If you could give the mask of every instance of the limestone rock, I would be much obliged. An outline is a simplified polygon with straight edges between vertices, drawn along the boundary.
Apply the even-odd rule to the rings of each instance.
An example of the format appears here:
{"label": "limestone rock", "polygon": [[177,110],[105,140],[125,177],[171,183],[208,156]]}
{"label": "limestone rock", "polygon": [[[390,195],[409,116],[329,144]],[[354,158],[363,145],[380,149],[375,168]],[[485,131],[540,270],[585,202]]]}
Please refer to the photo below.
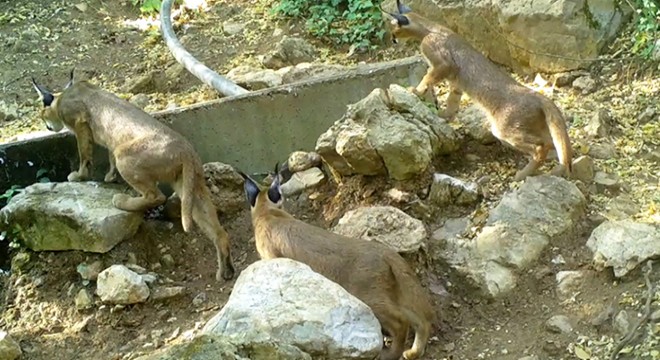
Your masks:
{"label": "limestone rock", "polygon": [[657,226],[649,224],[635,222],[631,220],[621,220],[619,221],[606,221],[594,229],[586,244],[589,249],[594,253],[593,258],[594,265],[598,268],[612,267],[616,277],[624,276],[646,260],[660,255],[660,231]]}
{"label": "limestone rock", "polygon": [[242,210],[245,206],[245,199],[243,191],[243,179],[232,166],[219,162],[210,162],[203,165],[205,180],[211,192],[211,196],[213,203],[218,210],[226,214],[234,213]]}
{"label": "limestone rock", "polygon": [[0,359],[5,360],[14,360],[20,358],[22,354],[22,351],[19,345],[16,341],[12,339],[6,331],[0,330]]}
{"label": "limestone rock", "polygon": [[429,194],[429,200],[437,205],[455,204],[462,205],[471,204],[479,201],[481,195],[480,190],[477,184],[472,182],[468,183],[456,178],[443,174],[436,173],[434,175]]}
{"label": "limestone rock", "polygon": [[348,106],[347,113],[317,139],[316,150],[330,166],[342,175],[360,174],[365,175],[375,175],[387,173],[393,178],[399,180],[409,179],[420,174],[427,169],[435,155],[450,153],[458,148],[458,137],[452,128],[432,111],[417,97],[399,85],[393,84],[387,89],[375,89],[368,96],[356,103]]}
{"label": "limestone rock", "polygon": [[586,209],[586,198],[574,184],[562,178],[549,175],[539,175],[527,179],[519,189],[506,193],[498,205],[491,211],[484,227],[475,239],[464,239],[459,237],[437,240],[437,248],[432,252],[458,271],[464,274],[470,279],[488,296],[495,297],[506,293],[514,289],[518,281],[516,273],[520,270],[529,268],[540,256],[542,252],[556,237],[572,229]]}
{"label": "limestone rock", "polygon": [[408,253],[417,251],[424,243],[428,235],[423,223],[419,220],[414,218],[397,208],[390,206],[375,206],[373,207],[361,207],[350,211],[340,218],[338,222],[332,231],[345,236],[378,242],[386,245],[400,253]]}
{"label": "limestone rock", "polygon": [[75,305],[78,310],[84,310],[92,307],[93,306],[93,302],[92,298],[86,289],[80,289],[75,298]]}
{"label": "limestone rock", "polygon": [[105,253],[122,241],[133,236],[143,221],[143,214],[139,212],[128,212],[115,208],[112,204],[112,195],[123,192],[120,186],[91,182],[65,182],[61,183],[36,183],[25,188],[23,192],[13,197],[7,205],[0,210],[0,227],[14,227],[27,247],[35,251],[81,250],[90,252]]}
{"label": "limestone rock", "polygon": [[97,280],[97,288],[96,292],[103,302],[115,304],[132,304],[146,301],[150,294],[150,290],[142,277],[138,274],[123,265],[113,265],[100,273]]}
{"label": "limestone rock", "polygon": [[497,138],[492,133],[490,129],[490,125],[487,119],[486,113],[478,106],[475,103],[460,110],[456,117],[459,123],[462,124],[461,132],[482,144],[491,144],[496,142]]}
{"label": "limestone rock", "polygon": [[306,170],[310,168],[320,166],[322,160],[319,154],[314,152],[296,151],[289,155],[287,162],[287,166],[289,170],[293,173]]}
{"label": "limestone rock", "polygon": [[285,183],[281,185],[282,194],[286,197],[295,195],[300,193],[307,189],[315,187],[325,180],[325,175],[318,167],[313,167],[303,171],[294,173],[292,177]]}
{"label": "limestone rock", "polygon": [[[551,73],[576,69],[590,65],[588,59],[595,58],[616,35],[631,13],[631,8],[625,5],[621,6],[614,0],[582,1],[556,0],[542,0],[538,1],[516,0],[497,2],[486,0],[447,1],[426,0],[404,0],[403,3],[409,6],[415,11],[425,14],[431,20],[450,27],[492,60],[517,70]],[[383,5],[386,10],[393,11],[396,7],[394,0],[386,0]],[[549,54],[562,56],[543,56]],[[574,59],[586,59],[580,61]]]}
{"label": "limestone rock", "polygon": [[316,58],[317,52],[313,45],[301,38],[284,36],[276,46],[274,50],[263,57],[261,61],[266,68],[273,69],[278,69],[290,65],[295,65],[304,62],[311,62]]}
{"label": "limestone rock", "polygon": [[590,184],[594,177],[594,163],[592,159],[587,155],[583,155],[573,160],[572,169],[572,176],[576,179],[581,181],[586,184]]}
{"label": "limestone rock", "polygon": [[276,343],[280,346],[289,344],[314,358],[343,359],[372,359],[378,355],[382,346],[382,338],[380,325],[369,307],[347,292],[342,287],[313,271],[305,264],[285,258],[258,261],[248,266],[240,275],[225,306],[203,328],[202,333],[222,336],[238,346],[249,346],[262,343]]}
{"label": "limestone rock", "polygon": [[283,83],[282,76],[271,69],[260,69],[242,65],[244,66],[239,66],[229,71],[226,76],[230,80],[240,86],[250,90],[258,90],[278,86]]}

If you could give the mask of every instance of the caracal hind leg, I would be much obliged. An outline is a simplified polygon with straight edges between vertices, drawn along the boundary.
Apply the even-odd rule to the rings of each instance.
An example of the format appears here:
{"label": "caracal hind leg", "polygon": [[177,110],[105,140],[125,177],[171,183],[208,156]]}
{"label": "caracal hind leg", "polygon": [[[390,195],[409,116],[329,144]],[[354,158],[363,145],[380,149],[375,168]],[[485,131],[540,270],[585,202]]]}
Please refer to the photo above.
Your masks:
{"label": "caracal hind leg", "polygon": [[[527,177],[535,174],[538,169],[542,166],[546,158],[548,150],[547,146],[539,145],[529,145],[529,147],[533,147],[533,152],[531,158],[526,166],[521,170],[517,172],[514,178],[514,181],[522,181]],[[516,147],[520,150],[522,150],[520,147]]]}
{"label": "caracal hind leg", "polygon": [[382,328],[388,333],[391,340],[390,348],[383,347],[380,357],[380,360],[399,360],[403,354],[408,333],[408,327],[407,323],[400,312],[396,308],[393,304],[382,304],[378,305],[374,305],[374,310],[380,323]]}
{"label": "caracal hind leg", "polygon": [[229,235],[219,222],[216,209],[209,197],[207,191],[204,191],[200,194],[195,194],[195,202],[193,206],[193,219],[197,224],[205,235],[213,242],[216,250],[218,268],[216,274],[216,280],[220,281],[222,279],[229,280],[233,278],[235,272],[230,251],[230,246]]}
{"label": "caracal hind leg", "polygon": [[412,347],[408,350],[404,351],[403,358],[407,360],[412,360],[417,359],[423,355],[427,344],[431,334],[431,324],[427,321],[423,319],[419,319],[420,323],[415,329],[415,336],[414,341]]}
{"label": "caracal hind leg", "polygon": [[127,211],[143,211],[161,205],[166,201],[166,197],[160,190],[157,185],[158,179],[153,177],[149,170],[140,165],[141,163],[137,156],[127,155],[128,151],[123,152],[117,150],[116,164],[117,170],[124,179],[140,195],[136,197],[132,197],[127,194],[115,194],[112,199],[114,207]]}

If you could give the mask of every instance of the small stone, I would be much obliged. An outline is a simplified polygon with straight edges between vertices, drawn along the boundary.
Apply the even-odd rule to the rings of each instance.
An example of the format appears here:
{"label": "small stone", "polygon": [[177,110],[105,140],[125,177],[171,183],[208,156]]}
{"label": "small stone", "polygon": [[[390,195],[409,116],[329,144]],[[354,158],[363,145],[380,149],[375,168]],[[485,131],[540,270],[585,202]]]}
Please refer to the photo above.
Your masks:
{"label": "small stone", "polygon": [[388,190],[385,194],[387,197],[398,203],[402,203],[411,201],[414,197],[411,193],[405,192],[395,188],[391,188],[393,189]]}
{"label": "small stone", "polygon": [[140,275],[122,265],[113,265],[99,273],[97,281],[97,294],[103,302],[122,305],[138,303],[146,301],[150,294],[149,288]]}
{"label": "small stone", "polygon": [[539,357],[534,355],[530,355],[532,356],[527,356],[517,359],[520,360],[539,360]]}
{"label": "small stone", "polygon": [[75,305],[78,310],[84,310],[92,307],[93,305],[93,301],[90,295],[86,289],[80,289],[75,298]]}
{"label": "small stone", "polygon": [[618,190],[620,186],[619,181],[619,177],[615,174],[611,174],[600,171],[595,173],[593,182],[597,185],[599,192],[603,192],[606,189],[610,191],[614,191]]}
{"label": "small stone", "polygon": [[30,254],[27,252],[19,252],[12,258],[11,263],[11,268],[12,272],[19,273],[23,273],[30,269],[31,265],[30,260]]}
{"label": "small stone", "polygon": [[86,3],[78,3],[73,6],[81,12],[87,12],[85,11],[89,8],[88,7]]}
{"label": "small stone", "polygon": [[477,184],[473,182],[467,182],[444,174],[436,173],[433,177],[433,182],[431,185],[429,197],[430,201],[436,205],[453,204],[463,205],[467,204],[471,204],[479,201],[481,195]]}
{"label": "small stone", "polygon": [[660,321],[660,309],[658,309],[651,314],[649,318],[652,321]]}
{"label": "small stone", "polygon": [[572,84],[573,87],[584,95],[590,94],[596,90],[597,84],[595,80],[589,75],[584,75],[586,76],[581,76],[575,79]]}
{"label": "small stone", "polygon": [[589,135],[603,138],[609,135],[611,131],[613,119],[610,113],[607,109],[601,108],[592,117],[586,126],[585,130]]}
{"label": "small stone", "polygon": [[583,270],[578,271],[560,271],[556,274],[557,288],[559,294],[563,297],[567,297],[571,296],[576,292],[583,286],[585,281],[591,274],[591,272]]}
{"label": "small stone", "polygon": [[91,264],[83,263],[79,264],[76,269],[79,274],[83,280],[87,280],[94,281],[97,279],[98,275],[103,269],[103,263],[99,260]]}
{"label": "small stone", "polygon": [[588,152],[594,159],[601,159],[608,160],[617,158],[617,153],[615,148],[613,144],[608,143],[604,143],[600,144],[592,144]]}
{"label": "small stone", "polygon": [[135,272],[139,274],[144,274],[148,271],[145,268],[135,264],[127,264],[126,267]]}
{"label": "small stone", "polygon": [[572,332],[573,326],[570,320],[567,316],[563,315],[555,315],[546,321],[546,329],[551,332],[558,333],[564,333],[566,334]]}
{"label": "small stone", "polygon": [[630,316],[626,310],[621,310],[613,319],[613,326],[620,335],[623,335],[627,334],[631,326],[631,321]]}
{"label": "small stone", "polygon": [[313,167],[303,171],[294,173],[292,177],[286,183],[282,184],[281,189],[282,193],[286,198],[300,193],[307,189],[315,187],[322,183],[325,179],[325,174],[317,167]]}
{"label": "small stone", "polygon": [[240,22],[227,21],[222,24],[223,30],[226,34],[231,36],[239,34],[243,32],[246,26],[246,22],[241,22]]}
{"label": "small stone", "polygon": [[126,262],[127,266],[129,265],[133,265],[137,264],[137,258],[135,254],[131,252],[127,254],[128,259]]}
{"label": "small stone", "polygon": [[658,114],[655,108],[650,106],[649,105],[639,116],[639,121],[641,124],[645,124],[655,120],[656,122],[658,119]]}
{"label": "small stone", "polygon": [[583,155],[574,160],[572,166],[572,176],[576,179],[581,181],[586,184],[590,184],[594,177],[594,163],[592,159],[587,155]]}
{"label": "small stone", "polygon": [[151,293],[151,299],[154,301],[163,301],[182,296],[185,294],[185,287],[179,286],[174,286],[172,287],[158,287],[154,289]]}
{"label": "small stone", "polygon": [[146,108],[147,105],[149,105],[150,101],[149,97],[145,94],[141,93],[133,96],[129,99],[129,102],[133,104],[142,109]]}
{"label": "small stone", "polygon": [[149,273],[145,274],[142,274],[140,275],[144,281],[148,284],[152,284],[155,283],[158,277],[157,276],[155,273]]}
{"label": "small stone", "polygon": [[169,267],[173,267],[175,266],[175,262],[172,255],[170,254],[166,254],[161,257],[161,262],[164,266]]}
{"label": "small stone", "polygon": [[203,303],[207,301],[207,295],[205,292],[201,292],[195,296],[192,301],[193,306],[198,307],[202,305]]}
{"label": "small stone", "polygon": [[22,351],[20,346],[16,341],[12,339],[6,331],[0,330],[0,359],[5,360],[13,360],[17,359],[22,356]]}
{"label": "small stone", "polygon": [[315,152],[296,151],[296,152],[291,153],[287,161],[288,169],[293,173],[303,171],[313,167],[319,166],[321,163],[321,158],[319,154]]}

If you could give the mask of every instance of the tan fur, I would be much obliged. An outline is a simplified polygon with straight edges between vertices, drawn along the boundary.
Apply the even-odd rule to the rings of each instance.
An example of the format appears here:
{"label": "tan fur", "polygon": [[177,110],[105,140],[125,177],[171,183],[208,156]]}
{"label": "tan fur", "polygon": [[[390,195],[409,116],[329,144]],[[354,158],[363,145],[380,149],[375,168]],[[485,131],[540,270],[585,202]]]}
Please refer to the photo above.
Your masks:
{"label": "tan fur", "polygon": [[138,198],[124,194],[115,194],[112,200],[114,207],[128,211],[142,211],[163,204],[167,199],[157,186],[158,182],[168,183],[181,198],[181,215],[183,228],[187,232],[192,231],[193,220],[213,242],[216,248],[218,267],[216,278],[232,279],[234,272],[230,251],[230,244],[228,234],[218,221],[216,210],[210,198],[210,192],[205,182],[201,160],[190,143],[182,136],[137,107],[107,91],[85,81],[79,81],[57,94],[52,104],[42,109],[41,116],[51,131],[60,131],[64,125],[76,135],[80,165],[78,170],[70,173],[67,177],[69,181],[83,181],[89,179],[92,171],[93,142],[107,148],[109,152],[110,169],[103,179],[107,182],[115,181],[117,173],[139,194]]}
{"label": "tan fur", "polygon": [[[290,258],[308,265],[315,271],[340,285],[370,307],[379,321],[383,329],[392,339],[391,347],[382,349],[380,359],[397,360],[402,356],[406,359],[416,359],[422,355],[431,333],[431,326],[436,317],[426,291],[420,284],[415,274],[403,258],[393,250],[379,243],[345,237],[296,219],[270,200],[267,191],[259,191],[251,212],[257,250],[262,260],[281,257]],[[410,326],[415,332],[415,339],[411,348],[403,351]]]}
{"label": "tan fur", "polygon": [[447,81],[450,88],[445,111],[440,114],[449,119],[453,118],[458,111],[463,91],[487,113],[492,133],[500,140],[518,150],[531,156],[529,163],[515,175],[515,180],[519,181],[536,172],[546,159],[548,151],[555,147],[561,165],[551,171],[556,175],[570,175],[572,162],[572,150],[564,119],[560,111],[553,102],[541,94],[521,85],[455,33],[446,27],[436,24],[414,12],[406,12],[392,16],[405,16],[410,24],[400,25],[396,19],[392,19],[392,35],[397,39],[410,39],[420,41],[421,53],[429,65],[427,72],[419,84],[410,90],[420,96],[442,80]]}

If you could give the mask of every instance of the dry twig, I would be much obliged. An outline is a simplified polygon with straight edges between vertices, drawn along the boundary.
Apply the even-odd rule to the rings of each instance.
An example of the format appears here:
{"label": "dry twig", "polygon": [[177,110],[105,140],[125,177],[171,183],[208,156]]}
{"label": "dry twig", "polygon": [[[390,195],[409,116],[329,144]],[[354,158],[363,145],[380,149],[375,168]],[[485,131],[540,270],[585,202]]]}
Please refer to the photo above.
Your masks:
{"label": "dry twig", "polygon": [[652,261],[648,259],[646,266],[646,272],[644,273],[644,277],[647,289],[647,296],[643,314],[635,326],[631,328],[628,332],[615,347],[610,357],[610,360],[616,360],[621,350],[631,342],[640,327],[641,328],[648,320],[651,313],[651,304],[655,295],[654,287],[650,280],[650,275],[652,271]]}

